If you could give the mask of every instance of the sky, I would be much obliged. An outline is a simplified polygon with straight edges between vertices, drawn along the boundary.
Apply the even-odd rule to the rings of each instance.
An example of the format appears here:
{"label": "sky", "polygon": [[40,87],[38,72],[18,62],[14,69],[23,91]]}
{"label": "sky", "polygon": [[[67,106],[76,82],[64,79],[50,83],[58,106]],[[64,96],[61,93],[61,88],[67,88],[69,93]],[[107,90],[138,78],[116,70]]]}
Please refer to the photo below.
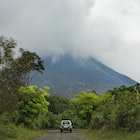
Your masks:
{"label": "sky", "polygon": [[28,50],[33,51],[43,57],[48,56],[52,56],[56,59],[61,55],[69,54],[75,57],[93,57],[95,58],[116,71],[129,77],[138,82],[140,82],[140,24],[140,0],[0,0],[0,35],[7,37],[11,37],[16,40],[19,48],[24,48]]}

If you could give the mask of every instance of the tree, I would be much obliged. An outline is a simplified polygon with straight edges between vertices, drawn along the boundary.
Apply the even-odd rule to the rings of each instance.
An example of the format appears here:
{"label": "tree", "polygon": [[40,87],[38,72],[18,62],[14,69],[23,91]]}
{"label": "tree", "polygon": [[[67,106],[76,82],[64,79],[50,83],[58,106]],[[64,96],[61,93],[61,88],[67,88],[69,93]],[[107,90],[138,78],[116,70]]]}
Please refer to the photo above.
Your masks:
{"label": "tree", "polygon": [[94,110],[95,110],[97,106],[100,101],[100,99],[98,95],[95,94],[97,93],[90,92],[92,93],[88,93],[84,91],[80,92],[82,93],[76,95],[74,100],[71,101],[71,102],[74,106],[76,113],[80,119],[87,121],[85,122],[86,124],[84,125],[88,126],[90,122],[93,111]]}
{"label": "tree", "polygon": [[8,38],[10,39],[3,37],[5,36],[0,36],[0,65],[4,66],[2,67],[6,67],[10,66],[11,63],[14,59],[13,55],[14,57],[13,49],[15,49],[16,45],[17,45],[15,41],[16,40],[11,39],[13,38]]}
{"label": "tree", "polygon": [[30,86],[26,87],[22,87],[19,89],[20,93],[20,100],[18,104],[18,112],[19,114],[18,123],[22,123],[27,127],[32,128],[36,128],[41,127],[42,124],[45,118],[47,113],[48,113],[48,109],[49,103],[45,98],[47,98],[49,95],[45,89],[41,89],[36,86]]}
{"label": "tree", "polygon": [[137,95],[136,97],[138,102],[139,101],[139,97],[140,89],[140,84],[138,83],[136,83],[134,87],[135,90]]}
{"label": "tree", "polygon": [[[0,113],[2,113],[4,111],[11,111],[13,107],[14,109],[15,107],[14,102],[16,102],[17,98],[16,98],[14,93],[16,92],[16,87],[12,84],[13,82],[12,83],[12,78],[10,78],[11,74],[10,76],[10,71],[7,69],[10,69],[11,65],[12,61],[13,63],[14,57],[14,53],[13,49],[14,50],[16,46],[16,42],[11,38],[8,39],[2,36],[0,36],[0,84],[1,82],[0,87]],[[10,109],[9,107],[10,105]],[[14,88],[11,88],[12,87]]]}
{"label": "tree", "polygon": [[[33,76],[33,72],[35,72],[35,76],[37,72],[42,73],[45,68],[44,67],[43,62],[39,56],[34,52],[26,51],[24,49],[20,48],[19,52],[21,53],[20,57],[16,58],[11,65],[11,66],[13,69],[14,73],[13,74],[13,79],[14,77],[15,81],[19,81],[22,85],[27,86],[28,86],[30,82],[34,75]],[[32,78],[31,76],[32,73]]]}
{"label": "tree", "polygon": [[47,100],[50,104],[49,107],[49,111],[53,113],[54,114],[59,114],[65,111],[66,110],[68,110],[70,105],[69,104],[70,99],[69,101],[69,99],[56,96],[49,96],[49,98],[47,98]]}
{"label": "tree", "polygon": [[139,130],[140,122],[140,107],[139,103],[136,98],[134,92],[134,87],[132,86],[128,87],[122,86],[118,88],[115,88],[100,96],[102,99],[100,103],[94,111],[92,115],[91,122],[91,127],[95,129],[96,128],[101,128],[104,126],[109,129],[114,130],[112,129],[118,130],[118,129],[122,130],[126,130],[133,131]]}
{"label": "tree", "polygon": [[[0,36],[0,84],[0,113],[2,113],[5,111],[13,111],[16,107],[18,99],[18,90],[20,86],[25,86],[29,84],[30,78],[30,73],[33,72],[38,72],[42,73],[42,72],[44,69],[43,62],[39,56],[34,52],[26,51],[25,50],[21,48],[18,52],[18,57],[15,52],[15,51],[17,44],[15,40],[11,38],[7,38],[2,36]],[[10,109],[9,107],[10,105]]]}

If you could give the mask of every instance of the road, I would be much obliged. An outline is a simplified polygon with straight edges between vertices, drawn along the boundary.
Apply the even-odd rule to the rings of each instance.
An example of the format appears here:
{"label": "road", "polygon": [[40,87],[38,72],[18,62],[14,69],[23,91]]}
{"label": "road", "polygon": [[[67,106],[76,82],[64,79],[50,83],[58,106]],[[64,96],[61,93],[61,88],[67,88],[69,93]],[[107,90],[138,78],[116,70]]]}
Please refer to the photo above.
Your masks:
{"label": "road", "polygon": [[49,130],[51,131],[47,131],[49,132],[47,133],[43,136],[42,136],[36,140],[90,140],[86,138],[86,137],[79,134],[81,131],[79,130],[73,130],[73,132],[72,133],[68,132],[62,132],[62,133],[58,130]]}

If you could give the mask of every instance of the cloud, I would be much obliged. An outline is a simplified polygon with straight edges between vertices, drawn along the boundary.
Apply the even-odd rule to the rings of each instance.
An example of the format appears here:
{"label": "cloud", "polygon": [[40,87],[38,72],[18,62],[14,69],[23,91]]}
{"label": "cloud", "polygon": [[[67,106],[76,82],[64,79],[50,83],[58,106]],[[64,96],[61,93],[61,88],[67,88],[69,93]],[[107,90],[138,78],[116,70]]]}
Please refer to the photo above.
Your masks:
{"label": "cloud", "polygon": [[13,1],[5,0],[0,0],[0,20],[1,18],[0,26],[0,30],[2,35],[12,37],[17,40],[19,47],[25,48],[30,50],[35,51],[41,55],[46,56],[51,55],[57,57],[60,55],[69,54],[73,55],[75,57],[85,57],[92,56],[101,61],[107,65],[121,73],[125,74],[131,77],[136,80],[140,81],[139,70],[140,72],[140,66],[138,66],[139,61],[140,57],[139,55],[140,47],[139,49],[140,42],[139,38],[140,34],[140,16],[139,18],[140,10],[140,1],[138,0],[98,0],[68,0],[70,1],[62,0],[29,0],[31,1],[23,0],[11,0]]}
{"label": "cloud", "polygon": [[[83,0],[77,0],[75,3],[75,0],[67,1],[63,0],[57,1],[57,0],[37,1],[28,1],[28,5],[26,0],[20,4],[24,5],[23,6],[20,10],[16,10],[12,12],[9,10],[8,13],[6,9],[11,9],[9,8],[12,7],[12,9],[16,9],[17,5],[15,4],[10,4],[6,5],[4,1],[4,3],[5,7],[0,9],[3,9],[2,14],[7,12],[9,16],[5,15],[1,15],[1,17],[8,17],[8,19],[3,19],[4,24],[4,26],[6,22],[10,24],[5,27],[5,29],[9,34],[14,35],[19,42],[25,47],[30,48],[43,53],[46,49],[46,53],[64,53],[60,51],[62,50],[62,49],[66,51],[68,50],[68,51],[78,46],[77,41],[78,37],[80,40],[79,33],[81,32],[83,33],[84,26],[83,23],[90,10],[90,8],[94,5],[94,1],[92,0],[87,0],[86,2]],[[16,20],[14,16],[14,14],[16,16]],[[6,30],[7,27],[8,26],[8,30]],[[14,13],[18,13],[18,15],[16,14]],[[65,45],[65,49],[63,49],[64,47]]]}

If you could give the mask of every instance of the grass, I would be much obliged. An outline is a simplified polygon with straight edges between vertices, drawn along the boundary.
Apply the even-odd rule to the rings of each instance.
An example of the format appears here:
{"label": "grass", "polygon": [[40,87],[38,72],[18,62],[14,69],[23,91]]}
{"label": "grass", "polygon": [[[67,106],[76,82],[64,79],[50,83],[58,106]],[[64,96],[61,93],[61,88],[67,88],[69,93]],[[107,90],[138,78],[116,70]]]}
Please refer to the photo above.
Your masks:
{"label": "grass", "polygon": [[128,132],[115,131],[103,130],[97,130],[99,131],[95,130],[89,130],[83,133],[83,134],[89,138],[91,139],[89,140],[140,140],[140,132],[134,132],[136,133]]}
{"label": "grass", "polygon": [[[33,130],[27,129],[22,126],[15,126],[14,124],[10,124],[4,125],[5,124],[0,124],[0,140],[33,140],[37,137],[38,137],[46,133],[46,130]],[[139,131],[134,133],[118,131],[111,131],[104,129],[100,129],[102,130],[88,130],[82,131],[82,134],[86,136],[91,140],[140,140],[140,133]]]}
{"label": "grass", "polygon": [[13,124],[8,124],[6,125],[0,124],[0,140],[32,140],[41,135],[45,133],[45,130],[33,130],[27,129],[21,126],[16,126]]}

